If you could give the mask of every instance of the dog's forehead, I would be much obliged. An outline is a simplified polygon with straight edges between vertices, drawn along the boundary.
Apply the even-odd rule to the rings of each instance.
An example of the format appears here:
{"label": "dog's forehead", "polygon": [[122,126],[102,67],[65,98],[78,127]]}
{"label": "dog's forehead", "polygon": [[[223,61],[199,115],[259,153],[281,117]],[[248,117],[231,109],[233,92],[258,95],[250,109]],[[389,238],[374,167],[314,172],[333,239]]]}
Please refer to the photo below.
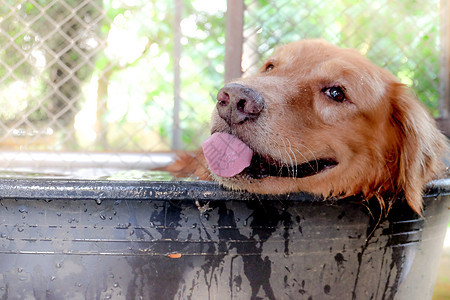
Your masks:
{"label": "dog's forehead", "polygon": [[295,72],[302,74],[308,74],[320,76],[334,76],[345,75],[348,77],[354,77],[347,75],[361,76],[374,79],[380,78],[386,75],[383,69],[377,66],[357,51],[358,50],[338,47],[324,40],[304,40],[287,44],[280,47],[268,60],[279,66],[284,66],[290,68],[294,68]]}
{"label": "dog's forehead", "polygon": [[[360,107],[366,106],[372,107],[377,101],[365,101],[366,97],[359,97],[359,95],[371,95],[371,99],[380,99],[384,93],[386,86],[384,78],[387,80],[390,76],[354,49],[347,49],[338,47],[323,40],[306,40],[283,45],[268,59],[278,65],[284,66],[290,70],[287,74],[299,74],[295,78],[302,81],[306,80],[312,84],[335,85],[343,85],[349,93],[354,96]],[[289,75],[289,79],[294,77]]]}
{"label": "dog's forehead", "polygon": [[347,49],[336,46],[323,40],[305,40],[303,41],[295,42],[284,45],[277,49],[269,60],[273,60],[282,63],[294,64],[297,63],[302,66],[309,67],[318,65],[334,59],[340,59],[343,64],[365,64],[369,63],[363,56],[353,49]]}

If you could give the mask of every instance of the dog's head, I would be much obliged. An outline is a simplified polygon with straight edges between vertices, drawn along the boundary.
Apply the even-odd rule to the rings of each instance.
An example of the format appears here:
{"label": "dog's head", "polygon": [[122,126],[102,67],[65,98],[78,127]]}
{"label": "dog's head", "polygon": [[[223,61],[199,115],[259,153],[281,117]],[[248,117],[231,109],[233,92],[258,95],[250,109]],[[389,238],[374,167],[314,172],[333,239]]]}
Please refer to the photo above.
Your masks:
{"label": "dog's head", "polygon": [[255,75],[228,83],[219,92],[217,106],[212,118],[212,133],[231,133],[232,139],[224,142],[234,144],[234,136],[250,148],[251,164],[241,172],[224,176],[213,174],[214,179],[227,187],[251,192],[275,194],[304,191],[328,197],[343,197],[360,194],[380,199],[389,195],[388,205],[398,196],[405,196],[408,203],[419,214],[422,206],[421,192],[424,185],[442,170],[441,156],[447,142],[425,110],[406,87],[387,71],[375,65],[354,50],[340,48],[321,40],[306,40],[282,46],[267,60]]}

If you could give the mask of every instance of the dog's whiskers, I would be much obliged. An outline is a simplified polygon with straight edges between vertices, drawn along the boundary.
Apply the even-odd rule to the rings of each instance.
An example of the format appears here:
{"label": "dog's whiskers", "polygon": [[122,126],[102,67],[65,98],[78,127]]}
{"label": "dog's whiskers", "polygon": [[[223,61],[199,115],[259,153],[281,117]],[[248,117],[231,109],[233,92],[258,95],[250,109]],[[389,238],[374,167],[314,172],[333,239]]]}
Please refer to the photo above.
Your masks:
{"label": "dog's whiskers", "polygon": [[[318,159],[313,151],[306,146],[302,144],[299,145],[303,147],[310,152],[316,164],[316,171],[319,167],[318,162]],[[300,152],[302,151],[296,150],[304,159],[306,161],[308,161],[309,165],[312,169],[314,167],[309,163],[311,160],[306,159],[306,157]]]}
{"label": "dog's whiskers", "polygon": [[[284,140],[283,140],[285,152],[288,158],[289,158],[290,164],[287,160],[286,162],[287,166],[286,164],[287,170],[292,169],[292,177],[295,178],[297,173],[297,159],[294,152],[292,150],[292,146],[290,141],[287,137],[286,140],[288,142],[289,146],[287,146]],[[291,152],[294,158],[294,161],[291,155]],[[294,162],[295,159],[295,164]]]}

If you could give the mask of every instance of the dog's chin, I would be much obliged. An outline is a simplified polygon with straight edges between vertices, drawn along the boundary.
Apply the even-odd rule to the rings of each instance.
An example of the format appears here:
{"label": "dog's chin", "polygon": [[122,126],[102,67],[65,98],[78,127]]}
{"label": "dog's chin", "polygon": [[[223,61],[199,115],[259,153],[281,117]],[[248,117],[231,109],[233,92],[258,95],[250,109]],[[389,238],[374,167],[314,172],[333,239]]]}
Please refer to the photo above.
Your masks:
{"label": "dog's chin", "polygon": [[[213,175],[214,180],[218,182],[222,186],[228,189],[236,191],[245,191],[250,193],[261,194],[279,195],[293,193],[303,191],[302,185],[303,187],[302,181],[306,180],[308,179],[301,179],[285,178],[275,177],[271,176],[260,179],[256,179],[241,175],[237,175],[233,177],[227,178],[221,177],[214,174]],[[309,190],[304,190],[307,192]]]}
{"label": "dog's chin", "polygon": [[314,179],[320,175],[324,175],[339,164],[334,158],[327,158],[310,161],[294,166],[286,166],[276,162],[276,160],[264,158],[258,155],[254,155],[251,162],[250,166],[245,169],[240,173],[232,177],[222,177],[212,173],[212,178],[223,186],[232,190],[245,191],[252,193],[267,194],[285,194],[300,191],[302,184],[309,179]]}
{"label": "dog's chin", "polygon": [[[266,177],[261,179],[257,179],[251,178],[247,176],[239,174],[235,176],[226,178],[227,177],[221,177],[215,174],[212,174],[213,180],[217,182],[222,186],[228,189],[236,191],[244,191],[252,193],[261,194],[284,194],[295,191],[295,184],[291,178],[284,178]],[[278,187],[274,189],[274,184]]]}

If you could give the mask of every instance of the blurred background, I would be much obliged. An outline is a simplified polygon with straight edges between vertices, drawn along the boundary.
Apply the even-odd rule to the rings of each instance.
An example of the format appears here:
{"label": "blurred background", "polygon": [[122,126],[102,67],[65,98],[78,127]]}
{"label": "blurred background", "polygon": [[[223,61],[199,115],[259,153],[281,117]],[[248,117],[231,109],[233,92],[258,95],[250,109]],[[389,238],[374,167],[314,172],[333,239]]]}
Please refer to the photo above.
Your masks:
{"label": "blurred background", "polygon": [[[388,69],[414,90],[435,117],[448,117],[442,99],[448,96],[449,40],[448,23],[449,5],[446,0],[407,0],[403,1],[373,0],[358,1],[354,0],[213,0],[0,0],[0,167],[7,172],[40,170],[44,174],[54,166],[69,174],[75,174],[85,168],[96,169],[88,174],[96,176],[113,165],[117,169],[143,169],[166,162],[172,150],[194,150],[209,134],[209,118],[215,103],[216,94],[226,79],[252,73],[277,45],[301,39],[321,37],[341,46],[355,48],[380,66]],[[450,279],[448,273],[441,283],[443,292],[437,299],[450,299]]]}

